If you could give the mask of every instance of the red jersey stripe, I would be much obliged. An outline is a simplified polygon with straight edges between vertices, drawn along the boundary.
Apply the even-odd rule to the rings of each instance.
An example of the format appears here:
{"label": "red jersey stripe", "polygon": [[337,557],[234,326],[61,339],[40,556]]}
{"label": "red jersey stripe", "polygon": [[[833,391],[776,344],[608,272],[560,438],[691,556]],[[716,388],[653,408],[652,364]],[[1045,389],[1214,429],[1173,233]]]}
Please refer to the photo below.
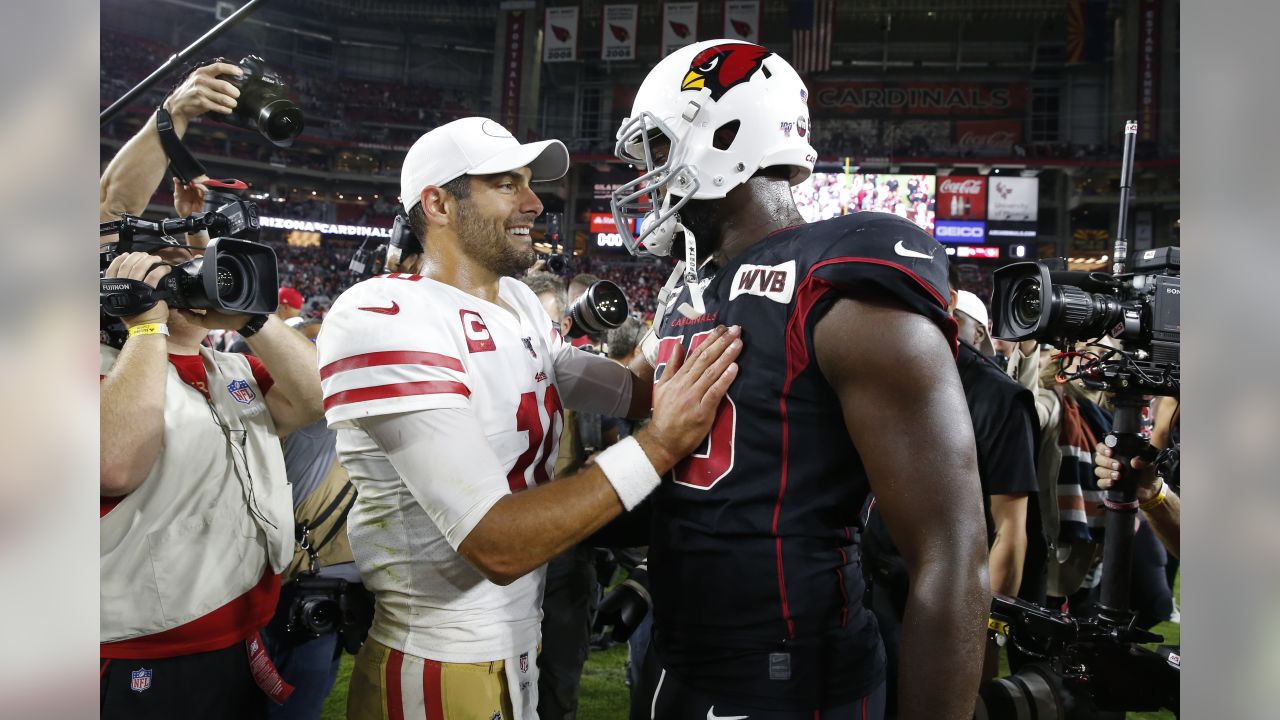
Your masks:
{"label": "red jersey stripe", "polygon": [[320,369],[321,380],[326,379],[337,373],[354,369],[390,365],[421,365],[445,368],[459,372],[465,372],[461,362],[456,358],[436,353],[412,351],[382,351],[356,355],[329,363]]}
{"label": "red jersey stripe", "polygon": [[390,649],[385,666],[385,679],[387,710],[387,716],[389,720],[404,720],[403,696],[401,686],[402,679],[401,674],[403,659],[403,653],[394,649]]}
{"label": "red jersey stripe", "polygon": [[442,672],[442,663],[425,659],[423,671],[423,691],[425,714],[426,720],[446,720],[443,705]]}
{"label": "red jersey stripe", "polygon": [[325,398],[324,407],[326,412],[334,407],[341,405],[404,396],[436,394],[457,394],[468,398],[470,394],[469,388],[463,383],[452,381],[420,381],[385,385],[342,391]]}

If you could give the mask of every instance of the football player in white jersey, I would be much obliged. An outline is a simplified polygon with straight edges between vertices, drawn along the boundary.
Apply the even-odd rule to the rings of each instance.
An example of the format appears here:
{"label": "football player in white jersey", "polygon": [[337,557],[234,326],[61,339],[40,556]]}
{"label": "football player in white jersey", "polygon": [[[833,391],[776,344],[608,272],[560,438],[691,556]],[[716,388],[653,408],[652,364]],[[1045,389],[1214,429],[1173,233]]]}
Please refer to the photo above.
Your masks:
{"label": "football player in white jersey", "polygon": [[[419,275],[391,274],[367,280],[346,291],[333,305],[318,341],[327,420],[339,433],[337,450],[360,495],[347,521],[353,552],[364,583],[376,596],[375,619],[352,676],[348,705],[350,718],[535,718],[540,612],[545,563],[647,497],[667,471],[706,437],[720,401],[736,374],[740,330],[718,327],[711,340],[672,365],[656,387],[610,360],[569,347],[530,290],[515,278],[535,262],[529,232],[542,207],[529,182],[559,179],[568,169],[568,152],[557,139],[520,145],[501,124],[482,118],[465,118],[429,131],[409,150],[402,169],[402,197],[415,232],[425,247]],[[601,454],[593,466],[549,484],[562,424],[562,405],[605,415],[654,416],[647,428]]]}

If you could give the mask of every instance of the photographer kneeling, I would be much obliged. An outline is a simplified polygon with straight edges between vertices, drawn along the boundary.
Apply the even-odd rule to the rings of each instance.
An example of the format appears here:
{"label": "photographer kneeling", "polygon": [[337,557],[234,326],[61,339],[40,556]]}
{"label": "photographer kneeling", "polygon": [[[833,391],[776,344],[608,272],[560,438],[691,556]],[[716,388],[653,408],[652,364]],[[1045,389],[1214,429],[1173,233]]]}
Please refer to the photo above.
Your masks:
{"label": "photographer kneeling", "polygon": [[[282,572],[294,550],[292,503],[278,437],[322,417],[321,396],[314,346],[276,317],[233,315],[203,309],[171,310],[164,300],[137,314],[121,318],[129,333],[120,347],[100,345],[101,627],[100,709],[102,718],[266,717],[266,697],[281,703],[289,691],[272,667],[258,634],[275,611]],[[151,253],[133,252],[117,256],[103,277],[141,280],[155,288],[177,263],[190,260],[199,250],[175,246]],[[214,328],[239,329],[260,359],[203,348],[201,340]]]}

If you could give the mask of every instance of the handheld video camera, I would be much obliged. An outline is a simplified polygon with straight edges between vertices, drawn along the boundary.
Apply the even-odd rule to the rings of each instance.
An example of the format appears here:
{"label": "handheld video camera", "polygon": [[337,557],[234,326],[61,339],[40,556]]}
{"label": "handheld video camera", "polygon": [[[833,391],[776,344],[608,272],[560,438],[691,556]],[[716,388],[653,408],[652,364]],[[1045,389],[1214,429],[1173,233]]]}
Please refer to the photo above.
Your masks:
{"label": "handheld video camera", "polygon": [[[269,246],[231,236],[255,231],[259,227],[256,206],[250,202],[234,199],[217,209],[183,218],[149,221],[130,215],[100,225],[100,235],[119,234],[118,241],[102,245],[100,253],[100,301],[103,341],[113,345],[123,344],[123,332],[114,318],[131,316],[146,311],[162,300],[179,309],[200,308],[235,314],[263,314],[273,312],[278,304],[278,274],[275,253]],[[105,270],[117,256],[131,252],[156,252],[171,248],[202,250],[202,255],[177,265],[154,289],[144,281],[104,277]],[[180,243],[171,236],[202,231],[219,236],[202,249]]]}

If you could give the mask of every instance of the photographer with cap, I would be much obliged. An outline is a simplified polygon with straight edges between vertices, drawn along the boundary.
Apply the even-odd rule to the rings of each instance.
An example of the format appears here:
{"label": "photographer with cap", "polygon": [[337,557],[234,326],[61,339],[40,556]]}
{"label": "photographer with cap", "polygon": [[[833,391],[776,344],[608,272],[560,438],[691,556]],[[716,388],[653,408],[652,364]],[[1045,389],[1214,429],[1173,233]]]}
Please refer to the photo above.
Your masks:
{"label": "photographer with cap", "polygon": [[[225,314],[203,309],[171,310],[164,300],[135,315],[121,318],[127,333],[100,346],[100,716],[104,718],[266,717],[268,697],[280,703],[290,691],[274,673],[258,635],[275,609],[281,573],[293,551],[291,502],[278,437],[323,415],[313,346],[274,317]],[[100,216],[105,220],[142,212],[165,171],[166,157],[151,121],[111,161],[100,182]],[[214,64],[193,72],[165,102],[179,134],[202,111],[227,111],[235,104],[235,88],[214,76],[239,72],[234,67]],[[197,258],[208,237],[187,235],[187,244],[118,255],[105,270],[102,277],[136,279],[154,287],[178,264]],[[211,329],[237,329],[249,334],[257,358],[215,351],[200,345]],[[175,182],[175,209],[183,216],[199,211],[204,188]]]}
{"label": "photographer with cap", "polygon": [[[736,375],[735,359],[741,347],[737,331],[716,327],[697,351],[674,356],[656,387],[608,359],[569,347],[531,289],[516,279],[535,263],[529,232],[543,207],[529,183],[559,179],[568,171],[568,152],[558,139],[521,144],[493,120],[472,116],[437,127],[414,143],[403,162],[401,194],[413,229],[425,249],[419,276],[394,273],[362,281],[335,301],[318,341],[327,420],[338,432],[338,453],[359,494],[348,519],[348,533],[359,572],[376,599],[373,626],[357,657],[348,696],[348,717],[536,718],[537,654],[545,564],[648,496],[664,473],[705,438],[721,399]],[[562,425],[562,406],[607,415],[654,416],[648,428],[602,453],[593,465],[549,483]]]}

